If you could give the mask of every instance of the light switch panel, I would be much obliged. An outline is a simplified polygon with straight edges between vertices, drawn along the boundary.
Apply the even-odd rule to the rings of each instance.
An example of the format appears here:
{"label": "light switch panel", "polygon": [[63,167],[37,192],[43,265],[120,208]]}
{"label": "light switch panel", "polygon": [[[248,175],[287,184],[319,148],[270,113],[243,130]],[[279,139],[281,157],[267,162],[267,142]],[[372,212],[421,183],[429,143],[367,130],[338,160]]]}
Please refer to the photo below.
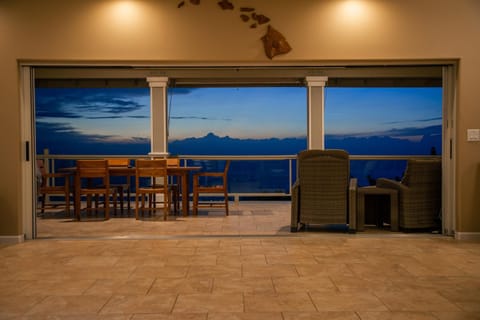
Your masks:
{"label": "light switch panel", "polygon": [[480,141],[480,129],[467,129],[467,141]]}

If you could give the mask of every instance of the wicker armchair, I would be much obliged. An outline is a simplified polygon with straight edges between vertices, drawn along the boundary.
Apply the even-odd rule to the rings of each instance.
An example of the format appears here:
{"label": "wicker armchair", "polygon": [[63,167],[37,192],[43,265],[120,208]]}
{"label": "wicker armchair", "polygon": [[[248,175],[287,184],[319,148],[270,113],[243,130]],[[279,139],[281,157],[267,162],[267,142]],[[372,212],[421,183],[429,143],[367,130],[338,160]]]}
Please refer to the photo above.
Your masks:
{"label": "wicker armchair", "polygon": [[407,167],[401,182],[383,178],[377,179],[376,184],[378,187],[398,189],[399,201],[399,227],[405,229],[427,229],[439,227],[441,211],[441,185],[442,167],[440,159],[429,160],[425,159],[413,159],[407,161]]}
{"label": "wicker armchair", "polygon": [[[356,179],[352,179],[349,184],[349,156],[347,152],[343,150],[307,150],[299,153],[297,157],[297,180],[294,185],[292,191],[291,222],[291,231],[295,232],[303,225],[317,224],[321,225],[344,224],[346,227],[350,220],[350,229],[355,229],[356,215],[356,199],[355,195],[356,189]],[[347,218],[347,209],[349,214],[349,218]],[[349,206],[349,201],[353,204]]]}

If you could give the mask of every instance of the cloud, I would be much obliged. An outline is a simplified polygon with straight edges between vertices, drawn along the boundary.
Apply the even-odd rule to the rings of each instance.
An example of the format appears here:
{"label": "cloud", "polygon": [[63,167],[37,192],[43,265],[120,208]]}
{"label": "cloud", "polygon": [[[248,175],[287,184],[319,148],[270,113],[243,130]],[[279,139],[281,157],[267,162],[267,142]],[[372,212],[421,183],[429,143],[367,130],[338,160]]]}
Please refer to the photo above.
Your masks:
{"label": "cloud", "polygon": [[85,134],[81,132],[69,124],[65,123],[53,123],[49,122],[37,121],[36,124],[36,134],[37,138],[44,138],[49,140],[52,144],[59,143],[71,143],[75,141],[75,143],[80,142],[80,143],[84,142],[89,143],[96,141],[102,140],[106,140],[114,136],[109,135]]}
{"label": "cloud", "polygon": [[192,116],[171,116],[170,119],[181,120],[189,119],[200,120],[219,121],[232,121],[232,119],[230,118],[225,118],[221,119],[215,118],[206,117]]}
{"label": "cloud", "polygon": [[69,110],[65,110],[65,108],[62,102],[58,100],[52,99],[36,99],[36,118],[81,118],[82,116],[73,112]]}
{"label": "cloud", "polygon": [[356,137],[356,138],[377,136],[384,137],[389,137],[401,139],[406,139],[410,140],[414,139],[418,139],[418,137],[428,136],[441,135],[442,131],[441,125],[433,125],[435,126],[419,127],[393,128],[393,129],[382,131],[366,132],[362,132],[343,134],[338,134],[328,135],[331,137],[345,138],[346,137]]}
{"label": "cloud", "polygon": [[95,116],[97,117],[93,116],[95,117],[85,117],[85,119],[95,120],[100,119],[120,119],[125,117],[119,116]]}
{"label": "cloud", "polygon": [[172,87],[168,89],[169,95],[184,95],[192,93],[192,92],[197,90],[201,88],[191,88],[181,87],[177,88],[173,87],[172,89]]}
{"label": "cloud", "polygon": [[140,101],[148,96],[148,91],[138,89],[134,90],[130,89],[79,89],[81,88],[73,89],[57,88],[55,89],[37,89],[36,94],[36,118],[75,118],[98,119],[118,118],[126,114],[134,112],[141,112],[149,107]]}
{"label": "cloud", "polygon": [[36,121],[36,145],[37,153],[41,153],[43,149],[48,148],[51,154],[145,154],[149,151],[150,143],[150,139],[143,137],[136,137],[126,138],[113,135],[92,134],[84,133],[67,123],[55,123],[44,121]]}
{"label": "cloud", "polygon": [[429,118],[413,120],[394,121],[388,122],[384,122],[384,124],[399,124],[404,123],[421,122],[426,122],[442,120],[442,117],[435,117],[433,118]]}
{"label": "cloud", "polygon": [[408,136],[431,135],[435,135],[442,132],[441,127],[441,125],[434,125],[436,126],[421,127],[417,127],[399,128],[401,129],[396,128],[383,132],[383,135],[388,136]]}
{"label": "cloud", "polygon": [[127,118],[142,119],[150,119],[150,116],[144,115],[146,116],[139,115],[135,115],[137,116],[127,116]]}

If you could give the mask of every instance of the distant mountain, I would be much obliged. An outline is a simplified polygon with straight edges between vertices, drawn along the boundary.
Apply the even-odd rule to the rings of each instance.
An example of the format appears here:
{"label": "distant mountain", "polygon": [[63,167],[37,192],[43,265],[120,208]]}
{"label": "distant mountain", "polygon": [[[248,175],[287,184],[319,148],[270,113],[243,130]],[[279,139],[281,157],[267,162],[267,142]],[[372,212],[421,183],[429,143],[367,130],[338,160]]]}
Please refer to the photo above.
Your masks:
{"label": "distant mountain", "polygon": [[[169,143],[169,151],[171,154],[208,155],[284,155],[295,154],[307,148],[306,137],[294,138],[242,139],[227,137],[220,137],[211,132],[203,137],[186,139],[173,141]],[[399,137],[394,137],[386,135],[362,137],[335,135],[326,135],[325,140],[326,148],[333,149],[343,149],[354,155],[430,155],[433,149],[437,154],[441,154],[442,143],[441,136],[437,132],[441,132],[441,128],[439,125],[437,130],[432,132],[427,129],[427,133],[419,136],[419,132],[415,132],[416,139],[408,139],[408,133],[404,133],[404,135]]]}
{"label": "distant mountain", "polygon": [[[411,130],[393,131],[370,136],[354,136],[326,135],[325,140],[326,148],[347,150],[351,155],[430,155],[433,149],[436,154],[441,154],[442,147],[441,126]],[[175,155],[294,155],[308,147],[306,137],[292,138],[243,139],[218,136],[210,132],[207,136],[173,141],[169,142],[169,153]],[[107,142],[100,137],[84,135],[73,132],[59,130],[56,132],[48,131],[47,126],[37,127],[37,152],[42,153],[43,148],[48,148],[51,154],[99,154],[146,155],[150,150],[150,142],[146,139],[135,139],[125,142]],[[232,192],[266,192],[265,190],[276,192],[288,192],[288,187],[289,168],[287,162],[271,161],[258,162],[244,161],[236,161],[232,166],[229,176],[232,183]],[[400,178],[405,167],[405,161],[362,161],[351,162],[351,176],[358,178],[359,185],[367,185],[373,183],[377,177]],[[212,166],[218,165],[213,163],[209,164],[201,162],[202,166]],[[73,165],[69,162],[67,166]]]}
{"label": "distant mountain", "polygon": [[205,136],[198,138],[190,138],[169,142],[169,151],[171,154],[210,155],[284,155],[295,154],[306,148],[306,138],[287,138],[281,139],[277,138],[259,139],[245,139],[231,138],[227,136],[223,137],[219,137],[213,133],[210,133]]}
{"label": "distant mountain", "polygon": [[441,154],[442,144],[441,136],[431,136],[433,135],[424,136],[418,141],[414,141],[402,138],[395,138],[387,136],[353,137],[328,136],[328,134],[325,138],[325,142],[326,148],[333,149],[342,149],[346,150],[353,155],[428,155],[432,153],[432,148],[434,148],[436,154]]}
{"label": "distant mountain", "polygon": [[[441,126],[432,126],[423,128],[412,128],[396,129],[385,132],[368,135],[325,135],[325,148],[346,150],[353,155],[360,154],[381,155],[429,155],[434,149],[437,154],[441,154],[442,147]],[[37,152],[42,153],[44,148],[48,148],[51,154],[112,154],[141,155],[150,153],[150,140],[143,138],[134,138],[128,141],[112,141],[111,137],[91,135],[80,133],[67,126],[38,122],[37,127]],[[194,137],[169,142],[169,153],[176,155],[286,155],[295,154],[307,148],[307,142],[306,137],[251,139],[232,138],[228,136],[222,137],[210,133],[203,137]]]}

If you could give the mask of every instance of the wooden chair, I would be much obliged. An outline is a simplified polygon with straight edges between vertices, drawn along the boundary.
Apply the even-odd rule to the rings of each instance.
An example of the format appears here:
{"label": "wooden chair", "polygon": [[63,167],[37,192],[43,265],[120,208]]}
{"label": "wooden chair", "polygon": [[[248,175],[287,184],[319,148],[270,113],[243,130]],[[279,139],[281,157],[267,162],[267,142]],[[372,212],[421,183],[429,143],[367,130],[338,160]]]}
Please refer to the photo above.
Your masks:
{"label": "wooden chair", "polygon": [[91,206],[91,196],[103,195],[105,221],[110,218],[109,211],[110,195],[113,194],[113,201],[116,202],[116,189],[110,187],[108,164],[108,160],[77,160],[75,183],[75,211],[77,216],[77,220],[80,220],[81,216],[81,195],[87,195],[87,205],[86,212],[94,210],[97,212],[98,208],[97,207],[93,209]]}
{"label": "wooden chair", "polygon": [[[122,215],[124,211],[124,204],[125,194],[126,192],[127,206],[127,215],[131,208],[131,196],[130,179],[129,175],[125,176],[124,174],[116,175],[110,173],[110,179],[113,176],[119,176],[126,177],[125,183],[111,183],[110,186],[111,188],[115,188],[117,193],[117,199],[119,197],[120,209]],[[118,167],[122,168],[123,167],[128,168],[130,165],[130,159],[126,158],[108,158],[107,161],[109,167]],[[113,207],[116,209],[116,202]]]}
{"label": "wooden chair", "polygon": [[[156,203],[159,203],[154,199],[156,194],[163,194],[163,198],[162,200],[163,204],[164,220],[167,220],[167,217],[170,211],[170,197],[168,184],[167,163],[166,159],[137,159],[135,163],[136,171],[135,183],[136,189],[136,195],[135,199],[136,203],[135,212],[135,216],[138,221],[139,217],[139,213],[141,209],[143,215],[145,209],[151,213],[156,211]],[[145,205],[148,202],[148,207],[147,209]],[[148,194],[148,200],[147,202],[146,199]]]}
{"label": "wooden chair", "polygon": [[[37,175],[38,179],[37,184],[37,193],[40,197],[40,206],[41,214],[44,214],[46,205],[46,201],[47,195],[58,195],[63,196],[66,216],[70,216],[70,196],[71,194],[69,182],[70,178],[70,175],[66,173],[48,173],[45,167],[43,160],[37,159]],[[53,206],[57,206],[59,204],[49,204]]]}
{"label": "wooden chair", "polygon": [[[229,215],[228,198],[228,186],[227,177],[230,164],[230,160],[225,161],[225,166],[223,172],[201,172],[193,174],[193,214],[197,216],[199,207],[225,207],[225,211],[227,216]],[[202,204],[199,200],[200,194],[223,194],[224,202],[210,202]],[[218,184],[213,184],[210,180],[216,180],[212,182],[221,182]]]}
{"label": "wooden chair", "polygon": [[[169,184],[170,192],[172,196],[172,202],[174,206],[174,211],[175,215],[179,210],[180,194],[181,185],[180,184],[181,180],[177,177],[169,176]],[[166,159],[167,161],[167,167],[179,167],[180,165],[180,159],[178,158],[172,157]]]}

